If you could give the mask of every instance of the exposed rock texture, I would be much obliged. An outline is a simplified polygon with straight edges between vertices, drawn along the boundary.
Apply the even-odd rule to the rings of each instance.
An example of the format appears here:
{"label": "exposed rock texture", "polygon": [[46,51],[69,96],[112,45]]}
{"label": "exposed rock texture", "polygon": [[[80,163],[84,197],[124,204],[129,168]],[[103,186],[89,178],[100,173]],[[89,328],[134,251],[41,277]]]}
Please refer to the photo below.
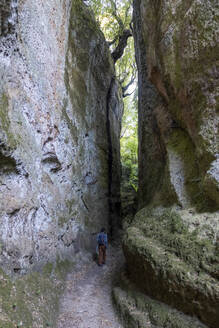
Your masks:
{"label": "exposed rock texture", "polygon": [[135,34],[140,86],[139,126],[140,144],[139,184],[141,207],[150,201],[168,204],[177,203],[183,207],[191,205],[195,205],[199,210],[217,208],[219,204],[218,187],[219,176],[218,151],[217,143],[218,129],[217,101],[218,93],[218,72],[217,68],[218,40],[217,18],[219,9],[217,1],[157,1],[144,0],[135,2]]}
{"label": "exposed rock texture", "polygon": [[109,214],[118,214],[119,206],[119,175],[120,171],[119,150],[119,140],[122,106],[120,100],[120,91],[117,84],[112,59],[102,33],[98,29],[93,17],[80,0],[20,1],[1,1],[0,72],[0,236],[1,248],[0,265],[8,272],[23,273],[41,263],[54,260],[58,256],[62,258],[73,257],[80,247],[89,247],[91,239],[90,234],[97,231],[103,225],[108,226]]}
{"label": "exposed rock texture", "polygon": [[[191,211],[157,208],[153,209],[147,208],[143,208],[136,216],[134,222],[132,222],[132,227],[128,228],[124,243],[124,249],[125,255],[128,260],[128,275],[131,280],[136,282],[142,291],[158,300],[170,305],[187,314],[194,315],[211,327],[216,327],[219,321],[218,306],[219,295],[218,270],[219,257],[218,256],[218,248],[215,243],[217,224],[218,226],[218,215],[206,213],[200,216]],[[209,226],[206,227],[206,219]]]}
{"label": "exposed rock texture", "polygon": [[122,280],[119,287],[114,288],[113,293],[114,302],[118,308],[120,316],[122,320],[123,326],[129,328],[159,328],[163,327],[174,328],[206,328],[206,326],[200,322],[200,321],[183,314],[175,309],[171,308],[165,304],[150,298],[144,294],[139,290],[137,286],[130,282],[124,274]]}
{"label": "exposed rock texture", "polygon": [[73,267],[72,262],[67,261],[57,262],[53,264],[49,263],[39,272],[32,272],[29,274],[22,276],[17,276],[17,279],[13,280],[0,269],[0,327],[4,328],[25,327],[38,328],[51,327],[55,327],[55,323],[59,306],[59,299],[64,289],[64,280],[67,273]]}
{"label": "exposed rock texture", "polygon": [[[135,0],[134,5],[134,30],[137,62],[139,73],[139,206],[142,210],[136,216],[126,234],[124,241],[124,250],[128,265],[128,277],[146,294],[187,314],[194,315],[209,327],[216,328],[219,323],[218,311],[219,297],[219,270],[218,247],[219,215],[218,209],[219,201],[219,173],[217,136],[218,138],[218,110],[216,101],[218,100],[218,72],[217,68],[218,40],[217,22],[219,9],[218,1],[169,1]],[[143,305],[136,307],[142,311]],[[167,323],[164,327],[172,327]]]}

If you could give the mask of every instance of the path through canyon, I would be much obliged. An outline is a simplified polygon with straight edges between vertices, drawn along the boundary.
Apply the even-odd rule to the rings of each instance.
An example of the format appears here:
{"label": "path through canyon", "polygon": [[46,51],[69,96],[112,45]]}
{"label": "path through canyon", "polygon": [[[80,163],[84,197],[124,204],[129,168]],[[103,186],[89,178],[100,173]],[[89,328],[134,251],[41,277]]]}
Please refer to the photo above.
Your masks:
{"label": "path through canyon", "polygon": [[57,327],[62,328],[122,328],[122,326],[119,322],[113,307],[111,296],[113,281],[121,269],[124,263],[121,247],[114,245],[110,245],[107,254],[107,263],[102,267],[98,267],[95,261],[90,261],[77,267],[76,270],[68,275],[66,283],[66,288],[61,301]]}

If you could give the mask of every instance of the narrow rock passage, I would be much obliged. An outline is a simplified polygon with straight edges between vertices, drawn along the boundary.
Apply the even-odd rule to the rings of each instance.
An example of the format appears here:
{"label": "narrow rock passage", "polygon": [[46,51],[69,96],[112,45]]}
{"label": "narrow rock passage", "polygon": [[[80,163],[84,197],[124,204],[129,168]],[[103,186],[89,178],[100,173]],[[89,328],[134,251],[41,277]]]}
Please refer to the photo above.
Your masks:
{"label": "narrow rock passage", "polygon": [[113,281],[123,265],[124,261],[121,247],[109,245],[107,255],[107,263],[102,267],[98,267],[94,261],[84,264],[77,268],[75,272],[70,273],[67,278],[66,287],[65,291],[61,300],[60,309],[60,313],[58,319],[57,328],[122,328],[122,326],[119,322],[113,307],[111,296]]}

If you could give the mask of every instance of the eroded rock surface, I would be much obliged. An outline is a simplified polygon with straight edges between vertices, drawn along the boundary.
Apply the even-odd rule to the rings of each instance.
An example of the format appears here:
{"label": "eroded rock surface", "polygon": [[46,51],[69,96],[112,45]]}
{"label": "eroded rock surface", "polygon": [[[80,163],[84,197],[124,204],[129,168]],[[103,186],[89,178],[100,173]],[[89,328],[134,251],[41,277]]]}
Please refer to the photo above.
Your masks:
{"label": "eroded rock surface", "polygon": [[194,315],[210,327],[216,327],[219,319],[218,314],[219,285],[218,280],[218,248],[216,244],[218,217],[215,213],[203,213],[200,215],[195,214],[194,210],[185,210],[158,208],[152,209],[148,207],[138,212],[131,227],[127,229],[124,244],[124,249],[125,255],[128,260],[128,276],[132,281],[136,282],[140,289],[148,295],[173,307],[187,314]]}
{"label": "eroded rock surface", "polygon": [[149,1],[143,0],[135,2],[135,34],[140,83],[140,116],[139,120],[140,147],[140,199],[143,205],[151,201],[169,204],[176,202],[183,206],[195,204],[200,211],[208,207],[218,209],[218,160],[217,133],[218,121],[217,108],[218,86],[218,73],[217,66],[218,40],[217,19],[219,10],[217,1],[164,1]]}
{"label": "eroded rock surface", "polygon": [[122,285],[121,285],[113,289],[113,297],[123,323],[124,327],[133,328],[139,327],[142,328],[159,328],[163,327],[174,328],[206,328],[206,326],[196,319],[182,313],[173,308],[172,308],[165,304],[149,297],[144,294],[135,284],[131,283],[129,279],[124,275],[122,277]]}
{"label": "eroded rock surface", "polygon": [[92,239],[91,234],[99,230],[103,225],[108,226],[109,215],[117,216],[119,209],[119,174],[120,170],[119,139],[122,108],[120,91],[115,78],[114,68],[107,44],[92,15],[84,4],[80,0],[20,1],[1,1],[0,72],[0,236],[1,248],[0,265],[9,273],[24,273],[42,263],[55,260],[57,256],[61,259],[74,258],[74,254],[82,247],[89,247]]}
{"label": "eroded rock surface", "polygon": [[[218,311],[219,297],[218,267],[219,195],[218,182],[219,184],[218,147],[217,141],[218,133],[218,71],[217,67],[218,39],[217,23],[219,8],[217,1],[165,1],[135,0],[134,5],[134,31],[136,54],[139,76],[139,208],[141,209],[128,229],[124,241],[124,250],[128,265],[128,277],[142,292],[183,312],[197,317],[206,325],[213,328],[217,327],[219,323]],[[141,297],[133,296],[137,303],[136,312],[148,307],[143,305]],[[124,314],[128,308],[124,303]],[[165,323],[165,327],[171,327],[170,324]],[[139,323],[141,328],[145,325]]]}

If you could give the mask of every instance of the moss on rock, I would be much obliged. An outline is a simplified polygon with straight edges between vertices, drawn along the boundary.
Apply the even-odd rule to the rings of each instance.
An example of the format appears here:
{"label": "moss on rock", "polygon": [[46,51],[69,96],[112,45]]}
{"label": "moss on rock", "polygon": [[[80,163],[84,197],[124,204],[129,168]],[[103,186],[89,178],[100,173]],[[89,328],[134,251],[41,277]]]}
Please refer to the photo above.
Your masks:
{"label": "moss on rock", "polygon": [[113,293],[113,299],[116,306],[117,306],[120,317],[123,323],[125,328],[151,328],[149,327],[158,328],[160,327],[165,328],[202,328],[207,327],[196,319],[183,314],[175,309],[171,308],[165,304],[152,299],[140,292],[136,286],[130,282],[124,274],[122,274],[120,282],[120,286],[114,288]]}
{"label": "moss on rock", "polygon": [[219,319],[216,305],[219,297],[218,268],[219,260],[214,234],[211,238],[203,236],[203,231],[207,231],[206,224],[210,230],[214,227],[218,229],[217,219],[216,215],[212,222],[217,226],[206,222],[195,227],[195,221],[193,226],[185,217],[189,215],[188,211],[183,210],[158,208],[153,209],[149,207],[138,212],[131,227],[127,229],[126,235],[124,239],[124,251],[128,265],[128,270],[130,278],[138,284],[144,292],[157,299],[175,307],[183,312],[195,315],[212,328]]}
{"label": "moss on rock", "polygon": [[9,106],[8,102],[8,98],[6,94],[2,93],[1,95],[0,93],[0,122],[1,132],[3,132],[3,135],[7,138],[7,142],[10,148],[14,148],[16,145],[16,141],[11,131],[10,126],[10,120],[8,114],[8,110]]}
{"label": "moss on rock", "polygon": [[43,328],[49,326],[55,326],[55,322],[58,311],[59,298],[64,288],[64,280],[67,272],[71,270],[74,264],[67,261],[56,260],[58,261],[55,263],[47,263],[40,272],[33,272],[15,279],[8,277],[1,269],[0,274],[0,297],[1,301],[0,306],[0,327],[5,328],[15,328],[20,327],[28,328],[32,327]]}
{"label": "moss on rock", "polygon": [[[186,152],[180,155],[182,165],[185,165],[185,176],[181,177],[181,183],[178,187],[178,202],[180,191],[184,195],[181,200],[181,206],[195,205],[199,211],[213,210],[218,210],[218,198],[215,193],[218,182],[211,170],[212,162],[216,160],[218,151],[217,142],[217,128],[218,124],[217,109],[217,101],[218,75],[217,71],[218,37],[217,33],[218,9],[218,1],[158,1],[143,0],[134,2],[135,24],[135,36],[139,60],[138,65],[140,81],[148,80],[148,85],[153,84],[163,99],[156,105],[151,102],[146,106],[149,96],[145,91],[140,90],[140,97],[139,106],[141,118],[139,122],[139,135],[147,135],[147,139],[140,141],[139,165],[140,187],[140,198],[144,200],[142,207],[155,198],[157,204],[175,204],[174,194],[167,189],[172,186],[174,176],[177,180],[177,172],[171,165],[170,157],[174,153],[179,155],[180,150],[176,143],[172,148],[174,138],[180,147],[186,142]],[[156,126],[157,120],[146,120],[149,111],[147,107],[156,113],[156,106],[164,107],[170,118],[171,123],[167,126],[164,134],[158,123],[158,130]],[[164,155],[161,169],[157,170],[159,163],[157,153],[155,161],[151,155],[155,150],[155,146],[151,147],[148,136],[148,131],[152,131],[152,140],[159,140],[160,150]],[[199,178],[199,182],[190,183],[188,177],[193,168],[195,178]],[[141,33],[143,39],[139,42]],[[152,165],[154,170],[149,171]],[[189,152],[191,156],[189,160]]]}

